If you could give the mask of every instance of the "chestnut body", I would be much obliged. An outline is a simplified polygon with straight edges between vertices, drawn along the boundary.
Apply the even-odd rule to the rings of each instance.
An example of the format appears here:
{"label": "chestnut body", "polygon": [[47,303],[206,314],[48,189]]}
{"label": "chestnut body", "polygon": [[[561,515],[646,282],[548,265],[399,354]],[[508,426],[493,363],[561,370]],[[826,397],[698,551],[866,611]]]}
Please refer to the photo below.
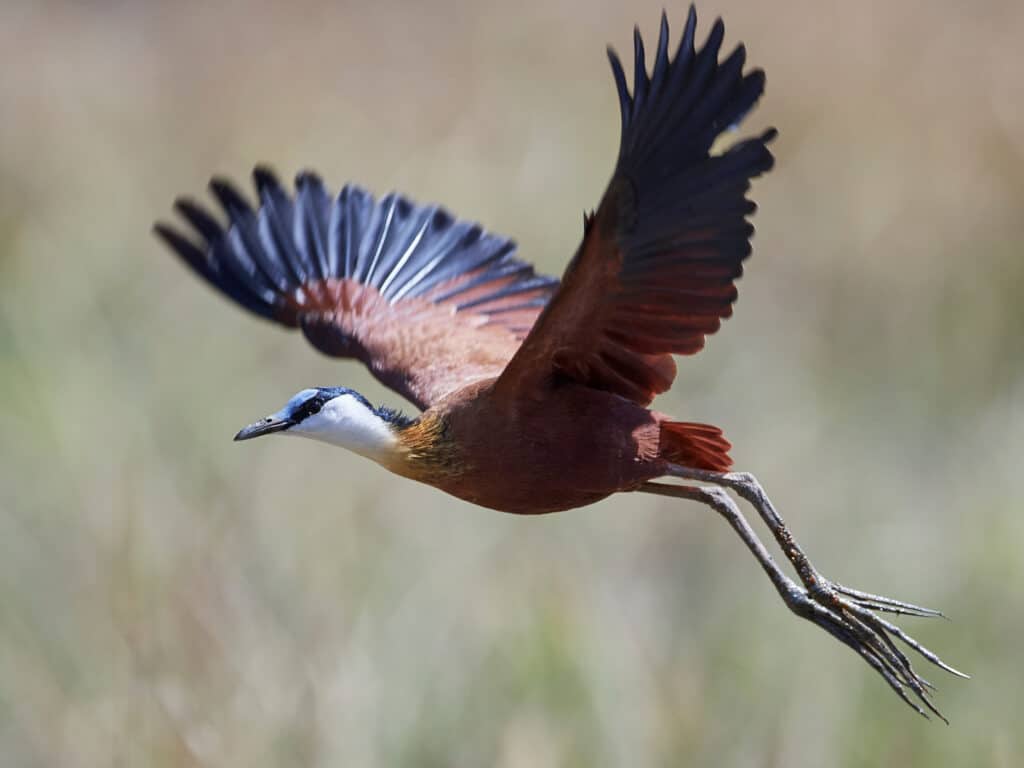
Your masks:
{"label": "chestnut body", "polygon": [[471,386],[471,392],[459,392],[437,404],[399,436],[403,443],[416,443],[428,434],[435,449],[427,453],[411,451],[394,471],[435,486],[448,493],[481,506],[505,512],[532,514],[552,512],[590,504],[618,491],[630,490],[664,473],[659,454],[661,432],[657,415],[620,397],[571,385],[551,391],[544,399],[498,402],[493,397],[493,380]]}

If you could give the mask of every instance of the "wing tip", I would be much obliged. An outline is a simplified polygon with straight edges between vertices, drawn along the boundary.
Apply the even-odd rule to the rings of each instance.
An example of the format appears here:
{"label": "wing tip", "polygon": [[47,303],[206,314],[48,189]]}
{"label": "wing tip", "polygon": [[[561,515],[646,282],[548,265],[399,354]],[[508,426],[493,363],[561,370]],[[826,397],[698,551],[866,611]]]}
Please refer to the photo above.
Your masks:
{"label": "wing tip", "polygon": [[667,35],[667,14],[663,8],[653,74],[648,77],[644,60],[644,44],[638,29],[634,28],[634,88],[630,91],[621,61],[610,45],[608,50],[622,114],[622,132],[619,155],[621,161],[628,156],[635,164],[682,168],[706,155],[716,137],[726,129],[738,126],[756,104],[764,90],[765,76],[761,68],[742,76],[742,69],[746,62],[746,47],[741,41],[722,63],[718,58],[725,32],[725,24],[721,17],[716,18],[699,53],[694,52],[693,41],[697,12],[691,3],[682,37],[673,58],[662,61]]}

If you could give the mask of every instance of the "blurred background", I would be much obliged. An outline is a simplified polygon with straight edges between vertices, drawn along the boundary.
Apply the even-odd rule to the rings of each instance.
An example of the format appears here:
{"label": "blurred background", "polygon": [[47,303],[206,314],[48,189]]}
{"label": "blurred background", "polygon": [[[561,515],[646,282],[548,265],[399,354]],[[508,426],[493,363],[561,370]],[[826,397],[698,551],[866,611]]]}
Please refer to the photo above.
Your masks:
{"label": "blurred background", "polygon": [[[542,271],[559,274],[581,235],[581,210],[596,205],[617,153],[619,114],[603,46],[629,51],[634,21],[653,39],[662,3],[565,0],[478,3],[4,2],[0,7],[0,688],[0,748],[5,766],[848,766],[1024,764],[1020,711],[1024,622],[1024,301],[1024,4],[1014,2],[702,3],[699,36],[719,13],[727,19],[727,47],[741,40],[768,75],[768,93],[743,130],[778,126],[777,170],[755,184],[757,238],[735,316],[699,357],[681,360],[676,389],[658,401],[659,409],[724,427],[739,467],[759,476],[822,572],[847,584],[944,609],[952,622],[907,619],[903,626],[975,678],[968,683],[928,670],[952,727],[924,723],[852,653],[790,614],[729,526],[702,507],[640,494],[541,519],[501,516],[397,479],[353,456],[312,443],[271,440],[233,446],[232,434],[308,385],[347,384],[379,402],[403,406],[359,367],[318,356],[300,338],[243,314],[193,278],[149,234],[179,193],[201,194],[212,172],[245,179],[254,162],[269,162],[285,177],[312,166],[335,188],[351,178],[380,193],[395,188],[513,235]],[[681,30],[686,4],[668,4],[674,32]]]}

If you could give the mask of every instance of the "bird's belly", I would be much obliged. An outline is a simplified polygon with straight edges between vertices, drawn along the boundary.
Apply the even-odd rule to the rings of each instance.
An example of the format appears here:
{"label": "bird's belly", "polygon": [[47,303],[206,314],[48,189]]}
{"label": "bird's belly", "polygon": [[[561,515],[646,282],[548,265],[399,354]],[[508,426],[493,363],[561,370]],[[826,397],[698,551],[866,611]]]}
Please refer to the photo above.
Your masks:
{"label": "bird's belly", "polygon": [[530,515],[562,511],[594,503],[614,493],[617,489],[610,489],[603,491],[590,491],[573,487],[564,483],[546,483],[534,478],[520,478],[506,475],[483,478],[476,478],[471,482],[457,482],[437,485],[443,490],[457,497],[483,507],[507,513]]}
{"label": "bird's belly", "polygon": [[634,451],[605,446],[605,450],[591,446],[585,451],[561,444],[550,446],[533,442],[525,456],[514,449],[518,446],[508,446],[506,451],[497,450],[491,459],[483,461],[478,458],[465,464],[463,470],[432,484],[451,494],[484,507],[516,514],[540,514],[565,510],[594,503],[616,492],[633,490],[644,482],[660,474],[657,463],[637,457]]}

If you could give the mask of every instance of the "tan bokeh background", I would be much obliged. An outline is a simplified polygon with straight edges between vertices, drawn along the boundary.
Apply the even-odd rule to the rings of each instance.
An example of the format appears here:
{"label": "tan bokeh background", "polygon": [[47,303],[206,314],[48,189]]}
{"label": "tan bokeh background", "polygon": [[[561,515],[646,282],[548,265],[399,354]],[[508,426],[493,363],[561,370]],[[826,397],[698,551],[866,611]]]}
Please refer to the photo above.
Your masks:
{"label": "tan bokeh background", "polygon": [[[583,208],[596,204],[615,154],[619,118],[603,45],[629,49],[632,23],[655,35],[659,2],[388,3],[4,2],[0,7],[0,749],[4,766],[266,766],[1018,766],[1024,761],[1020,722],[1024,621],[1024,252],[1024,6],[1018,2],[711,3],[700,8],[702,36],[717,13],[768,74],[768,93],[745,130],[777,125],[777,170],[756,185],[758,236],[735,316],[699,357],[681,361],[677,388],[658,402],[662,410],[724,426],[740,467],[758,474],[823,572],[847,583],[945,609],[954,621],[905,621],[931,647],[976,676],[970,683],[932,674],[952,726],[929,725],[905,708],[854,654],[790,615],[729,527],[700,506],[631,495],[544,519],[521,519],[476,509],[318,444],[273,439],[233,446],[231,434],[307,385],[348,384],[378,402],[399,403],[360,368],[319,357],[298,338],[245,315],[196,282],[149,234],[178,193],[199,193],[213,171],[244,178],[255,161],[271,162],[284,176],[315,166],[334,187],[351,178],[381,193],[394,187],[516,236],[523,255],[557,274],[577,244]],[[668,9],[677,32],[686,14],[681,3]]]}

